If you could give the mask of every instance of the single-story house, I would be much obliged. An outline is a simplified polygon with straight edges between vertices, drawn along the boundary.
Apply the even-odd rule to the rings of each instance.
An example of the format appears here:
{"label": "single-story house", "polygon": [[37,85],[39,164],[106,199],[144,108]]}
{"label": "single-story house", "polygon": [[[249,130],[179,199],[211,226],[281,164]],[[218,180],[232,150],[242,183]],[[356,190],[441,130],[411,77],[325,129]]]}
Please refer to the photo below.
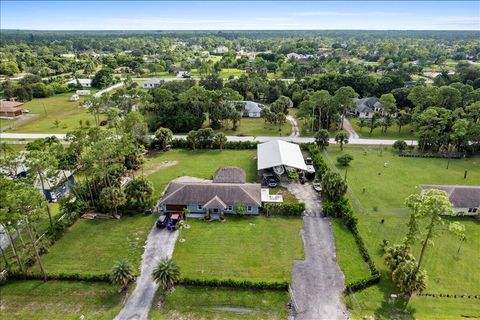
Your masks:
{"label": "single-story house", "polygon": [[64,195],[70,193],[70,187],[76,184],[75,179],[72,172],[67,170],[58,170],[54,176],[50,178],[44,179],[43,188],[40,178],[37,176],[35,180],[35,186],[45,197],[48,202],[56,201]]}
{"label": "single-story house", "polygon": [[74,85],[78,85],[78,84],[82,86],[83,87],[91,87],[92,80],[90,79],[73,79],[71,80],[66,82],[67,85],[71,85],[70,84]]}
{"label": "single-story house", "polygon": [[162,79],[156,78],[152,78],[142,83],[142,88],[147,89],[151,89],[159,85],[164,82]]}
{"label": "single-story house", "polygon": [[70,96],[69,101],[78,101],[80,97],[79,96],[78,94],[73,94],[75,95]]}
{"label": "single-story house", "polygon": [[228,47],[224,46],[219,46],[215,48],[215,53],[227,53],[229,51]]}
{"label": "single-story house", "polygon": [[261,186],[257,183],[245,183],[245,173],[242,169],[234,167],[225,167],[217,170],[213,180],[206,180],[190,177],[182,177],[172,181],[167,187],[162,198],[156,207],[161,211],[169,213],[180,212],[184,209],[188,209],[193,217],[201,218],[207,213],[211,214],[213,218],[217,218],[222,214],[233,214],[242,213],[252,215],[257,215],[262,205],[261,196]]}
{"label": "single-story house", "polygon": [[24,109],[23,104],[22,102],[18,102],[13,100],[0,100],[0,117],[11,118],[13,118],[22,115]]}
{"label": "single-story house", "polygon": [[281,140],[273,140],[257,145],[257,169],[259,172],[266,171],[273,171],[276,175],[280,176],[286,171],[293,169],[307,171],[307,167],[299,145]]}
{"label": "single-story house", "polygon": [[264,105],[256,102],[250,101],[234,101],[235,104],[243,104],[243,110],[241,113],[242,117],[259,118],[261,117],[261,112],[265,107]]}
{"label": "single-story house", "polygon": [[174,70],[174,74],[175,73],[177,77],[182,77],[188,74],[188,71],[186,69],[182,68],[175,68]]}
{"label": "single-story house", "polygon": [[445,191],[448,194],[450,202],[452,203],[454,210],[453,215],[461,215],[459,216],[468,215],[480,215],[480,186],[473,186],[451,185],[421,185],[422,192],[429,189],[436,189]]}
{"label": "single-story house", "polygon": [[76,90],[76,94],[79,96],[85,96],[90,95],[90,90]]}
{"label": "single-story house", "polygon": [[[361,119],[371,119],[375,113],[379,113],[382,117],[386,115],[383,106],[380,101],[377,97],[367,97],[362,99],[354,98],[356,104],[356,108],[354,110],[353,115]],[[393,113],[391,117],[396,117],[398,113]]]}
{"label": "single-story house", "polygon": [[130,73],[132,71],[130,67],[126,66],[121,66],[116,68],[115,67],[114,72],[118,74],[123,73]]}

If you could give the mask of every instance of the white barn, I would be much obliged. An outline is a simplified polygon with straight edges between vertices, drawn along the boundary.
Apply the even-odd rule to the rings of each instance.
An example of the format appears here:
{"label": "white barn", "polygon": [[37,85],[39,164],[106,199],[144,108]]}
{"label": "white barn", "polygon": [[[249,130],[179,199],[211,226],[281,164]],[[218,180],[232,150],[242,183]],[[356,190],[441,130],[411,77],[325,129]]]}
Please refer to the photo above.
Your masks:
{"label": "white barn", "polygon": [[291,168],[306,171],[308,171],[299,145],[281,140],[273,140],[257,145],[257,171],[272,170],[278,175],[283,174],[287,168],[287,170]]}
{"label": "white barn", "polygon": [[66,82],[67,85],[71,84],[75,85],[79,84],[83,87],[91,87],[92,80],[90,79],[73,79],[71,80]]}
{"label": "white barn", "polygon": [[161,79],[157,78],[152,78],[142,83],[142,88],[147,89],[151,89],[157,86],[163,82],[165,82]]}

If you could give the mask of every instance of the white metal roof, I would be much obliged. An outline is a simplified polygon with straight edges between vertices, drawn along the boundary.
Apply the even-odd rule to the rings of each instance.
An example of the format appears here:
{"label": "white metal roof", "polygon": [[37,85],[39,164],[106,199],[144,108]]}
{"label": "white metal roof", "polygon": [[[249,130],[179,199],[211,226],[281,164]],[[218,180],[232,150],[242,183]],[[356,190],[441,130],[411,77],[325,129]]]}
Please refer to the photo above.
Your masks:
{"label": "white metal roof", "polygon": [[307,170],[302,153],[300,149],[299,145],[280,140],[274,140],[257,145],[257,169],[260,170],[284,165],[290,167],[303,170]]}

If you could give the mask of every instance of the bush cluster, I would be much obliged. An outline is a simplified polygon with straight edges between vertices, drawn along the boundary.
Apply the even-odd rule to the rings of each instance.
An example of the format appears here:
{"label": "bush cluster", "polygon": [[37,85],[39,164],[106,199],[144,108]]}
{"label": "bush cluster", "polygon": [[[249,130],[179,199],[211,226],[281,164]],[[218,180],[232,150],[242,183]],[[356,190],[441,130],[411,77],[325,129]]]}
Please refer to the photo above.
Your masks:
{"label": "bush cluster", "polygon": [[291,203],[285,202],[283,203],[265,203],[264,206],[264,211],[270,215],[296,216],[300,216],[305,210],[305,204],[303,203]]}
{"label": "bush cluster", "polygon": [[[250,149],[256,149],[258,144],[258,142],[248,141],[227,141],[223,147],[223,149],[239,150]],[[190,148],[190,146],[186,139],[173,139],[170,144],[174,149],[185,149]],[[212,144],[211,148],[214,149],[219,149],[219,146]],[[202,149],[200,145],[195,148],[198,149]]]}
{"label": "bush cluster", "polygon": [[[84,274],[74,273],[47,273],[47,280],[77,281],[100,282],[110,282],[110,274],[106,273],[98,274],[88,273]],[[43,280],[42,274],[38,273],[28,273],[24,274],[17,272],[13,272],[9,274],[9,279],[16,280]]]}
{"label": "bush cluster", "polygon": [[259,281],[239,280],[227,279],[223,280],[217,279],[198,279],[182,278],[179,283],[183,285],[195,286],[212,287],[227,287],[231,288],[254,289],[282,290],[288,290],[289,282],[269,282]]}
{"label": "bush cluster", "polygon": [[320,148],[316,145],[312,143],[307,143],[309,144],[305,144],[301,145],[301,148],[309,152],[313,161],[313,166],[314,166],[317,178],[321,179],[321,178],[329,169],[327,164],[322,157]]}

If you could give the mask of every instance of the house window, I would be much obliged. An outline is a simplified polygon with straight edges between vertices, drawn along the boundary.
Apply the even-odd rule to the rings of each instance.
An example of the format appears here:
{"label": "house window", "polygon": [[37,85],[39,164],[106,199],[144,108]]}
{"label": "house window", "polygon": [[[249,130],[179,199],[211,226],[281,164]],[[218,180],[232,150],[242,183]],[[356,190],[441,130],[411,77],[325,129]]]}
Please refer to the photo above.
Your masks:
{"label": "house window", "polygon": [[251,212],[252,210],[252,206],[247,206],[247,212]]}
{"label": "house window", "polygon": [[203,206],[199,204],[197,207],[198,210],[202,210],[203,208]]}
{"label": "house window", "polygon": [[233,211],[233,206],[231,205],[229,205],[227,209],[227,211]]}
{"label": "house window", "polygon": [[473,208],[473,211],[471,212],[475,212],[473,213],[477,212],[477,208]]}
{"label": "house window", "polygon": [[470,214],[473,210],[473,208],[469,208],[468,211]]}

